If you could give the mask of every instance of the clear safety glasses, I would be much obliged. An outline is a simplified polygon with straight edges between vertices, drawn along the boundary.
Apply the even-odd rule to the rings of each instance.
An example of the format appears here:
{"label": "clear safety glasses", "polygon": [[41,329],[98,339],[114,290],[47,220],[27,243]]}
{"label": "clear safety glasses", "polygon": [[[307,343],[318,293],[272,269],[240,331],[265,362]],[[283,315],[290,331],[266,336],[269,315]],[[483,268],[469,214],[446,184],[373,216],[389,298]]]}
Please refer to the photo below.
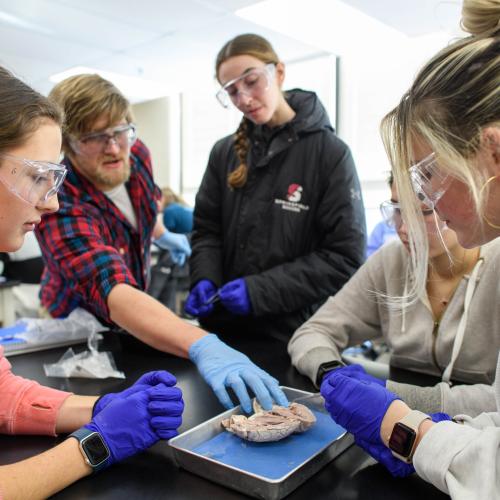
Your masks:
{"label": "clear safety glasses", "polygon": [[254,68],[247,71],[238,77],[228,82],[217,92],[216,97],[219,102],[224,108],[228,108],[232,102],[236,107],[242,95],[250,97],[257,97],[267,91],[274,78],[276,67],[274,63],[270,63],[260,68]]}
{"label": "clear safety glasses", "polygon": [[91,156],[98,154],[103,153],[111,141],[122,149],[130,147],[135,141],[137,139],[135,126],[132,124],[125,124],[110,128],[101,132],[97,132],[84,135],[78,139],[71,140],[71,145],[76,153]]}
{"label": "clear safety glasses", "polygon": [[[391,227],[394,227],[397,231],[401,227],[404,221],[403,221],[401,213],[401,204],[389,200],[383,202],[380,206],[380,211],[385,222]],[[427,232],[429,233],[440,233],[445,228],[446,224],[438,218],[436,212],[431,208],[426,208],[424,205],[421,209]]]}
{"label": "clear safety glasses", "polygon": [[435,152],[433,152],[422,160],[409,168],[409,173],[413,188],[420,201],[428,207],[433,209],[451,183],[452,178],[440,170],[436,160]]}
{"label": "clear safety glasses", "polygon": [[64,181],[67,171],[64,165],[43,161],[30,160],[6,154],[0,153],[0,158],[5,159],[0,169],[0,180],[9,190],[22,199],[34,206],[38,205],[45,202],[57,193]]}

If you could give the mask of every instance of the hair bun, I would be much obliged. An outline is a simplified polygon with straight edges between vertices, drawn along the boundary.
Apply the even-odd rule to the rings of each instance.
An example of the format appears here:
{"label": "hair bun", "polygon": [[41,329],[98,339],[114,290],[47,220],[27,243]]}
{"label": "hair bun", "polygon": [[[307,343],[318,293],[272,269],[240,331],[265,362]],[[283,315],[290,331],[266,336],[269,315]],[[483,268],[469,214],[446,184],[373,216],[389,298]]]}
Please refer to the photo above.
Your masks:
{"label": "hair bun", "polygon": [[500,0],[464,0],[463,4],[461,25],[464,30],[474,36],[492,36],[500,31]]}

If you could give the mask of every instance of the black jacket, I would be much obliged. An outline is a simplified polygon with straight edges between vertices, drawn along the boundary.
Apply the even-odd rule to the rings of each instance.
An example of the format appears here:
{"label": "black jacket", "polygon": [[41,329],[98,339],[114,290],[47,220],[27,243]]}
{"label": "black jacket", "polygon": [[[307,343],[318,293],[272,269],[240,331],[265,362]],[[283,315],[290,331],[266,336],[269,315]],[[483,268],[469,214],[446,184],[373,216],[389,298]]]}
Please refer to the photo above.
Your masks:
{"label": "black jacket", "polygon": [[242,188],[232,190],[227,183],[227,175],[239,165],[234,148],[234,134],[217,142],[211,152],[208,166],[198,193],[194,212],[193,253],[190,261],[192,286],[202,279],[210,280],[219,286],[237,278],[245,277],[253,311],[252,317],[234,316],[219,304],[213,314],[201,320],[203,326],[215,333],[238,334],[242,332],[272,334],[287,339],[331,295],[335,294],[363,262],[365,249],[365,216],[360,187],[350,149],[335,134],[324,108],[314,93],[294,89],[286,94],[287,101],[297,114],[292,121],[274,130],[248,122],[248,135],[251,145],[247,163],[249,167],[247,184]]}

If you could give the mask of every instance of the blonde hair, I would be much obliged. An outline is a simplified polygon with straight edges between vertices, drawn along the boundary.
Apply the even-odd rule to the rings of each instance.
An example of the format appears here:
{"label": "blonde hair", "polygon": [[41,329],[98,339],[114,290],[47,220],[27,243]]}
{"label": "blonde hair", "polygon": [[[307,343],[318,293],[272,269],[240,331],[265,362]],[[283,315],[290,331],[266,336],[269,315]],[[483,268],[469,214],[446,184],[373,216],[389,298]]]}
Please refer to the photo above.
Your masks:
{"label": "blonde hair", "polygon": [[500,119],[500,0],[464,0],[462,24],[472,35],[456,42],[438,53],[421,69],[409,91],[403,96],[398,106],[385,116],[381,125],[381,133],[385,148],[391,163],[403,213],[408,229],[411,253],[410,264],[413,279],[407,297],[394,298],[393,305],[402,299],[411,304],[425,295],[428,261],[428,250],[427,237],[420,208],[420,202],[414,194],[407,170],[413,161],[412,146],[413,140],[421,140],[430,146],[439,160],[440,167],[469,186],[477,210],[480,211],[486,194],[481,188],[486,180],[486,173],[478,169],[472,160],[482,144],[481,130],[488,126],[498,124]]}
{"label": "blonde hair", "polygon": [[129,102],[123,95],[112,83],[96,74],[83,74],[70,77],[57,84],[49,94],[49,98],[61,106],[65,114],[65,121],[63,129],[63,149],[65,153],[71,153],[70,139],[78,137],[91,131],[95,122],[104,115],[107,119],[107,126],[114,124],[125,118],[128,123],[132,123],[132,115]]}
{"label": "blonde hair", "polygon": [[[276,64],[280,62],[279,58],[270,43],[264,38],[255,34],[244,34],[235,37],[227,42],[218,53],[215,66],[217,79],[220,65],[230,58],[241,55],[248,55],[254,57],[267,64],[271,63]],[[228,175],[228,185],[232,188],[241,188],[246,184],[248,169],[246,162],[250,145],[247,134],[248,124],[248,120],[243,117],[235,134],[235,150],[240,162],[239,166]]]}
{"label": "blonde hair", "polygon": [[162,194],[161,205],[162,210],[172,203],[177,203],[187,207],[188,205],[182,197],[176,193],[169,187],[163,187],[161,190]]}
{"label": "blonde hair", "polygon": [[45,120],[51,121],[61,127],[63,117],[61,109],[55,104],[16,77],[5,68],[0,67],[0,152],[4,152],[24,144]]}

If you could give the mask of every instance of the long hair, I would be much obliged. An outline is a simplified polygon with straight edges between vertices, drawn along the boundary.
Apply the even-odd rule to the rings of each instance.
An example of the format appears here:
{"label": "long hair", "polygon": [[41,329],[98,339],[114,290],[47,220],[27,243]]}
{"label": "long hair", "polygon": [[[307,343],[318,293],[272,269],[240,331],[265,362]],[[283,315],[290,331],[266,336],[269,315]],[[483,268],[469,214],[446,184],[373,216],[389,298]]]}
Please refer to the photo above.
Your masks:
{"label": "long hair", "polygon": [[[217,55],[215,67],[217,78],[221,64],[232,57],[243,55],[253,56],[266,64],[272,63],[279,64],[279,58],[270,43],[264,38],[255,34],[242,34],[228,41],[222,48]],[[240,162],[239,166],[228,175],[228,185],[232,188],[241,188],[246,184],[248,169],[246,162],[250,145],[247,134],[248,120],[243,117],[235,134],[235,150]]]}
{"label": "long hair", "polygon": [[411,303],[424,296],[427,276],[428,250],[427,237],[418,201],[413,191],[407,170],[413,160],[412,143],[416,138],[428,144],[440,160],[440,167],[469,186],[477,211],[481,210],[485,193],[480,191],[487,177],[471,161],[481,146],[481,132],[484,127],[500,124],[500,0],[464,0],[462,15],[462,26],[472,34],[452,44],[439,52],[421,69],[411,87],[404,95],[398,105],[384,117],[381,126],[381,133],[385,148],[391,163],[404,217],[408,227],[413,283],[404,300]]}
{"label": "long hair", "polygon": [[23,82],[3,67],[0,67],[0,152],[4,152],[24,144],[45,119],[61,126],[63,117],[61,109],[55,104]]}

